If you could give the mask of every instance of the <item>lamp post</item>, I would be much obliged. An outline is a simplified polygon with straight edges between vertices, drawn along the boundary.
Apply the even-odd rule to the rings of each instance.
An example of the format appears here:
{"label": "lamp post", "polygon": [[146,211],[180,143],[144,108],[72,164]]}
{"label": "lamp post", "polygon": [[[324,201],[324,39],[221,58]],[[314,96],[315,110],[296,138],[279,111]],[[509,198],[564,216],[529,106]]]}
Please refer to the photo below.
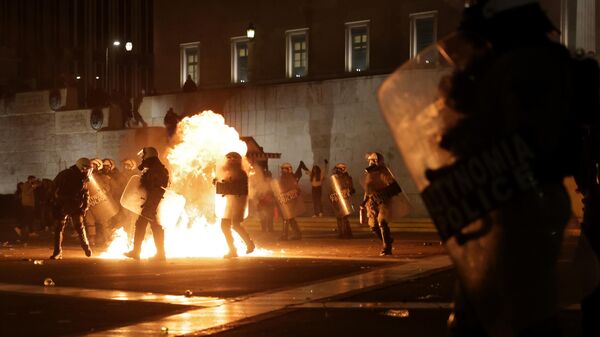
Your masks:
{"label": "lamp post", "polygon": [[[105,87],[108,95],[109,93],[110,95],[111,84],[110,86],[109,77],[109,50],[111,46],[107,46],[105,50]],[[128,53],[129,52],[133,49],[133,45],[132,42],[127,41],[125,45],[125,49]],[[119,40],[116,40],[112,42],[112,47],[120,47],[121,43]]]}
{"label": "lamp post", "polygon": [[253,60],[254,56],[254,43],[255,35],[256,31],[254,26],[251,22],[247,27],[246,31],[246,35],[248,39],[248,51],[247,58],[248,56],[247,71],[247,80],[248,82],[252,80],[253,80],[253,72],[254,64]]}

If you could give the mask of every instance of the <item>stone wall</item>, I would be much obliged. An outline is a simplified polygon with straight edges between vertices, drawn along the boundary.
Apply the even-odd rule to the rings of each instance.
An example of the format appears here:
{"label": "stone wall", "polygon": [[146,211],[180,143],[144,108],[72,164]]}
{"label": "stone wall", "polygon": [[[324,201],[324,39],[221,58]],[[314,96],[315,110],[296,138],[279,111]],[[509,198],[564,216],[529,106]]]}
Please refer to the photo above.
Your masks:
{"label": "stone wall", "polygon": [[[138,150],[144,146],[155,146],[162,149],[166,146],[165,130],[161,127],[155,127],[120,130],[94,130],[90,124],[90,110],[65,110],[53,111],[49,108],[47,91],[17,94],[13,99],[0,101],[0,194],[14,193],[18,181],[24,181],[28,175],[53,179],[59,171],[74,164],[79,157],[113,158],[118,161],[127,158],[135,158]],[[104,118],[103,125],[108,125],[109,119],[108,109],[103,109]],[[68,98],[68,92],[62,90],[63,106]]]}

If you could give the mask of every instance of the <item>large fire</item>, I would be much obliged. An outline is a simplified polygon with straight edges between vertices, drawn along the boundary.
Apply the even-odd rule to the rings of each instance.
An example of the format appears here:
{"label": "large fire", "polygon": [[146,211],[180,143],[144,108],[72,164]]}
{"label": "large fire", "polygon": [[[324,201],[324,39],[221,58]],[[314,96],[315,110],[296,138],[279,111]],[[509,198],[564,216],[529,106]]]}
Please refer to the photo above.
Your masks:
{"label": "large fire", "polygon": [[[161,212],[161,223],[174,223],[165,228],[165,250],[168,258],[200,257],[222,257],[228,249],[220,227],[220,219],[215,217],[215,189],[212,182],[217,175],[217,169],[229,152],[236,152],[243,156],[247,153],[247,144],[241,140],[235,129],[226,125],[223,117],[210,111],[205,111],[200,114],[185,118],[178,124],[176,138],[180,141],[168,151],[166,165],[170,172],[170,185],[168,189],[176,193],[166,194],[162,203],[177,204],[175,199],[177,194],[186,198],[185,210],[176,215],[171,212]],[[123,254],[131,248],[130,238],[124,229],[120,228],[105,252],[100,255],[101,258],[124,258]],[[141,258],[147,258],[156,254],[155,246],[147,228],[147,236],[142,246]],[[244,243],[234,231],[235,244],[238,249],[238,254],[243,255],[246,250]],[[251,255],[270,255],[270,251],[258,248]],[[173,221],[172,217],[178,217],[178,221]]]}

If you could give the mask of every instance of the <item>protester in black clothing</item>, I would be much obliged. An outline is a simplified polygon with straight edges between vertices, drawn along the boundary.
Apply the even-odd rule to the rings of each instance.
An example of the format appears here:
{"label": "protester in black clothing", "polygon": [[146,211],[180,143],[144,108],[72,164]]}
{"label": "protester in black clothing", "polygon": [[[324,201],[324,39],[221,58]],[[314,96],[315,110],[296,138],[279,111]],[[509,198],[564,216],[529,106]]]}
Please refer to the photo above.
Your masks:
{"label": "protester in black clothing", "polygon": [[197,86],[195,82],[193,80],[190,74],[188,74],[185,82],[183,86],[183,91],[186,92],[193,92],[197,90]]}
{"label": "protester in black clothing", "polygon": [[38,200],[36,200],[36,205],[39,205],[40,211],[39,210],[40,218],[40,225],[43,230],[52,230],[54,227],[54,221],[52,213],[53,206],[54,192],[55,189],[53,180],[47,179],[42,179],[42,180],[36,191],[37,193],[39,190],[38,196]]}
{"label": "protester in black clothing", "polygon": [[84,251],[86,256],[90,257],[92,253],[86,234],[84,223],[84,218],[88,208],[89,194],[86,186],[91,169],[91,163],[89,159],[85,158],[79,158],[74,166],[60,172],[54,180],[55,189],[54,200],[54,214],[56,226],[54,236],[54,251],[50,259],[62,259],[62,246],[63,234],[66,223],[69,218],[73,226],[78,235],[81,247]]}
{"label": "protester in black clothing", "polygon": [[20,238],[25,232],[25,224],[23,220],[23,209],[21,199],[22,187],[24,183],[19,181],[16,186],[16,190],[14,193],[14,213],[17,226],[13,229]]}
{"label": "protester in black clothing", "polygon": [[170,138],[175,134],[177,127],[177,125],[181,119],[179,115],[175,113],[172,107],[171,106],[165,115],[165,116],[163,121],[167,132],[167,136]]}
{"label": "protester in black clothing", "polygon": [[135,224],[135,229],[133,249],[125,254],[128,258],[139,260],[143,241],[145,237],[147,226],[149,222],[151,227],[157,252],[154,259],[161,261],[166,259],[164,244],[164,230],[160,224],[157,215],[158,206],[162,199],[169,182],[169,173],[158,157],[158,151],[152,147],[146,147],[141,150],[139,154],[142,158],[142,162],[138,168],[142,172],[141,185],[146,191],[146,200],[143,206],[142,211]]}
{"label": "protester in black clothing", "polygon": [[323,182],[327,168],[328,162],[325,158],[324,162],[325,164],[323,169],[318,165],[313,165],[311,170],[308,174],[310,178],[313,206],[314,213],[313,217],[322,217],[323,215],[322,194]]}

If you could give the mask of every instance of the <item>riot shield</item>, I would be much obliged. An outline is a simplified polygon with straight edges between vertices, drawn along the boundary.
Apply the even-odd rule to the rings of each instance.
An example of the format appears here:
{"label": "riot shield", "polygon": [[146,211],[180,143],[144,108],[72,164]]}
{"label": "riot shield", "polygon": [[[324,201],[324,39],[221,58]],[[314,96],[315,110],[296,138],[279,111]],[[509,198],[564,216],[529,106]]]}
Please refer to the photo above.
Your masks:
{"label": "riot shield", "polygon": [[351,200],[350,188],[345,187],[343,183],[338,175],[334,174],[330,176],[332,192],[329,197],[334,209],[336,213],[339,217],[348,216],[354,212],[354,207]]}
{"label": "riot shield", "polygon": [[272,189],[276,198],[281,211],[283,219],[286,220],[294,218],[303,214],[305,210],[305,206],[300,190],[296,188],[285,190],[281,185],[279,180],[272,180],[271,183]]}
{"label": "riot shield", "polygon": [[[166,189],[163,198],[159,204],[157,210],[157,217],[161,226],[165,228],[170,228],[176,225],[184,209],[186,201],[184,197],[171,190]],[[146,191],[141,185],[141,176],[137,175],[133,175],[130,179],[123,192],[120,202],[123,207],[138,215],[142,215],[143,206],[146,200]]]}
{"label": "riot shield", "polygon": [[397,221],[405,217],[410,213],[411,209],[410,203],[389,167],[385,166],[383,170],[382,174],[392,178],[394,180],[385,187],[378,190],[371,196],[376,202],[385,203],[387,204],[389,212],[388,216],[388,220],[393,221]]}
{"label": "riot shield", "polygon": [[90,195],[89,200],[89,212],[91,212],[96,222],[105,224],[118,213],[119,209],[118,205],[107,190],[102,181],[97,175],[91,175],[88,185],[88,190]]}
{"label": "riot shield", "polygon": [[[494,86],[498,81],[489,80],[483,83],[469,82],[479,77],[469,75],[470,70],[488,66],[489,46],[483,40],[469,36],[456,34],[438,42],[399,68],[383,82],[378,92],[380,109],[408,169],[421,192],[421,196],[456,268],[462,292],[475,311],[478,320],[490,336],[515,336],[534,323],[547,319],[556,313],[556,277],[555,266],[564,227],[570,213],[568,199],[561,185],[538,185],[531,163],[536,155],[517,128],[502,130],[494,129],[492,114],[510,114],[510,105],[499,107],[489,103],[477,105],[477,109],[489,109],[476,116],[481,123],[473,123],[473,115],[461,110],[465,105],[457,104],[457,99],[479,99],[458,90],[462,80],[487,96],[510,97],[506,92],[516,89],[507,85],[510,81],[502,81],[505,87]],[[496,138],[479,130],[494,130],[503,136]],[[418,62],[425,59],[440,61],[437,66]],[[505,74],[510,75],[513,67],[502,64]],[[513,58],[510,62],[523,62],[525,58]],[[501,70],[495,70],[494,74],[502,74]],[[546,57],[538,54],[533,59]]]}

